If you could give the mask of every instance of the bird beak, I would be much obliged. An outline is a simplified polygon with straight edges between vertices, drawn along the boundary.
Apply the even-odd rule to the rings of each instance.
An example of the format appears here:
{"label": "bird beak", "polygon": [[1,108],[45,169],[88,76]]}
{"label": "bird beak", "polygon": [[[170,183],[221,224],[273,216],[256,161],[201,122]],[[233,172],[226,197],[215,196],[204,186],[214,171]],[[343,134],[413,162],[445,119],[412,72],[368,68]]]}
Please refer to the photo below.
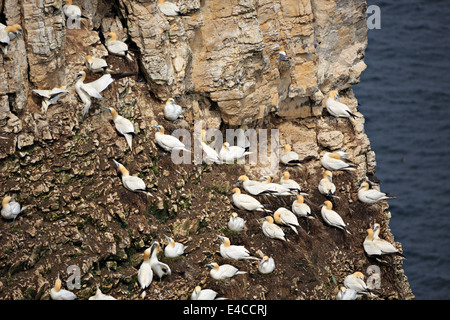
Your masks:
{"label": "bird beak", "polygon": [[219,237],[223,242],[224,238],[224,237],[219,235],[216,236]]}
{"label": "bird beak", "polygon": [[115,160],[113,158],[113,160],[117,167],[121,166],[120,165],[120,163],[119,163]]}
{"label": "bird beak", "polygon": [[234,186],[239,186],[241,182],[239,179]]}

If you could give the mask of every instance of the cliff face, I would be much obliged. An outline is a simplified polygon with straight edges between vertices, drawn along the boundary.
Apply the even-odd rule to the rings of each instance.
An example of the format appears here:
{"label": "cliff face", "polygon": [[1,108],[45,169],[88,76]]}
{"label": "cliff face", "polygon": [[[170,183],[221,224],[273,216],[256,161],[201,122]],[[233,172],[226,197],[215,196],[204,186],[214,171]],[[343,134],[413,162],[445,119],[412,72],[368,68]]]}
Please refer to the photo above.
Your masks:
{"label": "cliff face", "polygon": [[[145,250],[155,239],[166,245],[164,233],[186,243],[188,255],[175,260],[163,259],[172,269],[172,275],[152,284],[146,299],[187,299],[195,285],[212,288],[231,299],[333,299],[347,274],[360,271],[369,276],[367,269],[374,264],[381,270],[381,288],[376,291],[379,299],[409,299],[413,297],[400,258],[390,258],[383,263],[365,256],[362,244],[368,228],[375,222],[381,223],[383,238],[394,241],[389,229],[390,212],[387,202],[369,206],[358,202],[356,192],[365,175],[376,171],[375,154],[364,131],[364,117],[357,110],[357,101],[351,89],[366,67],[363,60],[367,43],[366,2],[361,0],[282,0],[276,1],[240,0],[177,0],[184,17],[167,17],[159,12],[153,0],[75,1],[85,16],[78,27],[69,29],[59,0],[26,1],[1,0],[1,22],[7,24],[20,23],[26,35],[11,42],[8,56],[0,56],[0,128],[5,139],[0,139],[0,195],[16,194],[19,202],[30,206],[12,223],[3,219],[0,224],[0,299],[47,299],[57,275],[66,280],[68,266],[80,267],[81,287],[73,291],[82,299],[95,293],[95,285],[119,299],[138,299],[141,292],[135,278]],[[193,129],[194,121],[203,121],[205,127],[223,130],[229,128],[279,129],[281,145],[289,142],[300,155],[304,168],[287,169],[309,195],[307,199],[318,219],[309,222],[299,221],[309,234],[286,232],[291,241],[284,243],[266,238],[256,220],[264,214],[237,210],[231,204],[231,190],[241,173],[256,179],[262,175],[260,165],[226,165],[174,164],[169,156],[155,145],[153,124],[162,124],[169,133],[178,128]],[[325,225],[321,219],[319,206],[325,199],[316,189],[323,172],[320,156],[331,150],[346,150],[359,168],[353,173],[335,172],[334,181],[338,188],[335,207],[349,225],[352,235],[346,235]],[[249,273],[224,282],[218,282],[209,277],[208,262],[230,262],[220,257],[217,234],[229,235],[233,244],[244,244],[252,253],[261,252],[274,257],[278,271],[264,276],[257,273],[257,262],[241,261],[232,263]],[[86,69],[84,56],[88,54],[105,57],[113,73],[133,72],[137,75],[116,79],[93,105],[86,119],[81,118],[83,106],[74,89],[75,73]],[[341,98],[360,117],[351,121],[331,118],[323,107],[324,95],[331,90],[340,90]],[[152,197],[130,192],[123,188],[112,158],[122,163],[134,174],[139,174],[152,190]],[[131,154],[125,141],[116,131],[108,113],[100,106],[112,106],[135,124],[134,150]],[[48,89],[65,84],[70,92],[43,115],[40,98],[32,93],[31,89]],[[129,45],[135,61],[107,54],[104,39],[111,30]],[[163,119],[164,101],[171,96],[185,108],[184,119],[172,124]],[[247,220],[247,231],[241,234],[230,233],[225,224],[234,210]],[[282,206],[290,207],[293,199],[259,198],[273,209]],[[288,61],[278,60],[281,49],[292,58]],[[87,81],[99,78],[98,74],[88,73]],[[273,173],[277,181],[285,168]]]}

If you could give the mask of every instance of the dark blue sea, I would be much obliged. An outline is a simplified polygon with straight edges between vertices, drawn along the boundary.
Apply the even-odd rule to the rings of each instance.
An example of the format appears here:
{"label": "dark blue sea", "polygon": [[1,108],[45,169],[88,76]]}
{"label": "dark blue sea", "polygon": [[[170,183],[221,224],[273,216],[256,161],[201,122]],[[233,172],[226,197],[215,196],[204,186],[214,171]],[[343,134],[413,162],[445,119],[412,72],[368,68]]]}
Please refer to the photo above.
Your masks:
{"label": "dark blue sea", "polygon": [[376,152],[377,166],[376,176],[382,181],[381,190],[398,197],[389,201],[392,218],[390,224],[395,240],[402,243],[405,256],[404,269],[416,298],[422,300],[450,299],[450,86],[450,1],[416,0],[374,1],[368,0],[368,5],[377,5],[381,10],[381,29],[373,29],[368,31],[368,44],[365,60],[367,67],[361,78],[361,82],[353,88],[360,105],[358,109],[366,118],[366,132],[371,142],[372,149]]}

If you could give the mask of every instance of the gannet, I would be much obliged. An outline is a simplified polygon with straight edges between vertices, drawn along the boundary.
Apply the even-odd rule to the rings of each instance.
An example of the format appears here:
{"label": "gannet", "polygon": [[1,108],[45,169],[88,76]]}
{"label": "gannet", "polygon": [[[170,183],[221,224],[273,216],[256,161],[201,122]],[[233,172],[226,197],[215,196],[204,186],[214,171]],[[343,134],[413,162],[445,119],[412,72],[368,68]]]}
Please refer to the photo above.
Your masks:
{"label": "gannet", "polygon": [[352,289],[356,291],[356,296],[361,298],[362,294],[367,294],[371,295],[371,292],[364,281],[364,275],[360,272],[355,272],[355,273],[348,275],[344,280],[344,286],[348,289]]}
{"label": "gannet", "polygon": [[49,106],[55,104],[57,104],[60,97],[64,94],[69,93],[69,92],[64,85],[60,88],[56,87],[50,90],[41,90],[35,89],[31,91],[43,98],[42,100],[42,104],[41,109],[42,113],[46,113]]}
{"label": "gannet", "polygon": [[157,0],[158,7],[159,9],[164,15],[169,16],[177,16],[182,15],[178,7],[175,3],[166,1],[167,0]]}
{"label": "gannet", "polygon": [[[19,34],[23,36],[23,32],[22,27],[18,24],[13,24],[13,29],[7,32],[7,33],[9,37],[10,41],[16,39]],[[1,23],[0,24],[0,31],[5,29],[7,26]]]}
{"label": "gannet", "polygon": [[16,196],[14,195],[12,196],[7,196],[3,198],[2,203],[2,207],[1,214],[3,218],[8,219],[13,219],[14,222],[16,218],[16,217],[28,207],[29,206],[24,206],[23,208],[20,204],[15,201],[14,200]]}
{"label": "gannet", "polygon": [[206,131],[207,130],[202,129],[201,132],[201,138],[200,140],[201,146],[206,156],[204,159],[207,164],[212,163],[221,164],[222,162],[219,157],[219,155],[216,150],[204,142]]}
{"label": "gannet", "polygon": [[88,301],[89,300],[118,300],[110,295],[103,294],[100,289],[98,285],[97,286],[96,294],[93,296],[89,297]]}
{"label": "gannet", "polygon": [[319,192],[324,195],[328,197],[333,196],[336,190],[336,187],[332,181],[332,172],[328,170],[327,170],[323,173],[323,177],[320,181],[318,187]]}
{"label": "gannet", "polygon": [[160,244],[156,241],[154,241],[152,245],[152,252],[150,260],[150,265],[153,272],[156,275],[161,279],[164,275],[165,276],[171,275],[171,271],[170,267],[166,264],[159,261],[157,256],[161,249]]}
{"label": "gannet", "polygon": [[381,200],[383,200],[395,198],[390,196],[385,193],[375,189],[369,189],[370,186],[368,182],[364,181],[358,190],[358,199],[362,202],[368,204],[373,204]]}
{"label": "gannet", "polygon": [[187,147],[177,138],[173,136],[164,134],[164,129],[165,128],[160,125],[156,125],[158,126],[153,126],[158,130],[155,134],[155,138],[158,145],[164,149],[164,150],[169,152],[174,151],[178,151],[182,150],[187,152],[191,151],[185,148]]}
{"label": "gannet", "polygon": [[274,260],[272,257],[264,256],[260,261],[259,265],[258,266],[258,271],[263,274],[267,274],[273,272],[274,268],[275,270],[275,265]]}
{"label": "gannet", "polygon": [[379,238],[380,229],[380,225],[376,222],[373,227],[373,242],[377,247],[380,250],[381,254],[398,254],[402,256],[403,258],[403,254],[400,253],[397,248],[396,248],[389,242],[383,239]]}
{"label": "gannet", "polygon": [[292,203],[292,212],[296,214],[297,216],[309,219],[315,219],[312,214],[311,212],[311,208],[305,202],[304,204],[304,199],[302,195],[297,195],[297,199]]}
{"label": "gannet", "polygon": [[23,31],[20,25],[16,24],[10,26],[6,26],[5,28],[0,28],[0,48],[4,54],[2,55],[6,55],[7,53],[11,38],[13,35],[16,36],[19,34],[23,35]]}
{"label": "gannet", "polygon": [[243,218],[239,217],[237,213],[235,212],[233,212],[228,222],[228,228],[232,231],[236,232],[240,232],[244,230],[245,225],[245,221]]}
{"label": "gannet", "polygon": [[[280,184],[283,186],[288,188],[291,192],[300,194],[301,192],[301,188],[299,184],[295,181],[291,179],[290,178],[290,174],[287,170],[283,172],[283,176],[280,180]],[[303,193],[303,194],[307,195],[304,193]]]}
{"label": "gannet", "polygon": [[63,11],[66,17],[69,18],[73,19],[76,18],[80,18],[82,14],[81,11],[81,9],[77,6],[72,4],[73,1],[71,0],[63,0],[64,5],[63,6]]}
{"label": "gannet", "polygon": [[352,113],[348,106],[340,102],[338,91],[333,90],[328,93],[327,98],[325,105],[327,110],[332,116],[337,117],[350,118],[350,117],[354,118],[358,117],[356,115]]}
{"label": "gannet", "polygon": [[164,109],[164,117],[168,120],[172,121],[176,121],[181,115],[184,111],[180,105],[176,104],[174,99],[173,98],[169,98],[166,102]]}
{"label": "gannet", "polygon": [[332,211],[333,206],[331,202],[332,201],[326,200],[322,206],[321,211],[322,216],[326,223],[331,226],[344,230],[348,233],[350,234],[343,220],[339,214],[333,210]]}
{"label": "gannet", "polygon": [[357,167],[355,164],[348,160],[348,153],[340,151],[336,152],[327,152],[322,156],[321,160],[322,166],[329,170],[353,170]]}
{"label": "gannet", "polygon": [[169,258],[175,258],[183,254],[186,247],[185,245],[179,242],[177,242],[169,236],[165,235],[166,240],[168,241],[168,245],[164,247],[164,255]]}
{"label": "gannet", "polygon": [[236,260],[250,259],[251,260],[259,260],[259,258],[251,256],[250,253],[244,246],[240,245],[231,245],[230,238],[218,235],[217,235],[222,241],[221,245],[220,246],[220,253],[223,258],[226,258]]}
{"label": "gannet", "polygon": [[374,232],[373,229],[370,228],[366,230],[368,234],[365,239],[363,243],[363,247],[366,253],[370,256],[376,256],[381,255],[381,251],[373,241]]}
{"label": "gannet", "polygon": [[286,145],[285,144],[284,149],[281,153],[280,158],[281,163],[288,166],[301,166],[301,162],[300,161],[299,156],[296,152],[292,151],[291,152],[291,147],[290,145]]}
{"label": "gannet", "polygon": [[262,230],[264,235],[270,238],[277,239],[284,241],[287,241],[284,231],[277,225],[274,223],[274,219],[270,216],[266,216],[266,217],[258,219],[258,221],[263,221],[262,224]]}
{"label": "gannet", "polygon": [[103,107],[108,110],[109,110],[115,125],[116,130],[121,134],[124,136],[131,151],[132,151],[132,140],[134,133],[134,126],[132,122],[118,114],[118,112],[113,108],[109,107]]}
{"label": "gannet", "polygon": [[109,66],[108,65],[105,59],[94,57],[91,55],[87,55],[86,58],[86,63],[89,70],[95,73],[100,72],[106,72]]}
{"label": "gannet", "polygon": [[109,32],[105,40],[106,46],[108,52],[114,55],[126,57],[125,58],[130,61],[133,61],[133,59],[128,51],[129,50],[128,46],[125,42],[118,40],[117,36],[115,32]]}
{"label": "gannet", "polygon": [[239,271],[239,269],[229,264],[224,264],[219,266],[217,263],[213,262],[206,265],[211,268],[210,273],[211,277],[214,279],[218,280],[222,280],[230,278],[236,275],[248,273],[244,271]]}
{"label": "gannet", "polygon": [[244,190],[249,193],[253,195],[259,195],[265,193],[272,193],[269,189],[267,185],[260,182],[259,181],[251,180],[245,175],[240,175],[236,184],[237,185],[240,183],[242,183]]}
{"label": "gannet", "polygon": [[291,58],[287,55],[285,51],[279,51],[279,59],[282,61],[289,61]]}
{"label": "gannet", "polygon": [[336,300],[356,300],[357,298],[357,294],[355,290],[353,289],[347,288],[344,286],[342,286],[336,296]]}
{"label": "gannet", "polygon": [[138,273],[138,282],[140,286],[141,289],[144,290],[150,286],[153,279],[153,272],[150,263],[151,246],[150,248],[147,248],[144,252],[144,259],[140,266]]}
{"label": "gannet", "polygon": [[222,147],[219,153],[219,159],[227,163],[234,163],[235,160],[238,160],[243,158],[247,155],[251,154],[253,152],[247,152],[244,147],[236,146],[231,146],[228,142],[224,142],[226,143],[223,143]]}
{"label": "gannet", "polygon": [[281,207],[276,210],[273,215],[274,220],[276,224],[287,226],[291,228],[297,235],[298,233],[297,228],[300,227],[297,217],[293,212],[285,208]]}
{"label": "gannet", "polygon": [[234,188],[232,191],[232,199],[233,203],[237,208],[242,209],[249,211],[263,211],[270,212],[269,210],[265,209],[263,205],[256,199],[249,195],[243,194],[241,194],[241,192],[239,188]]}
{"label": "gannet", "polygon": [[291,190],[287,187],[280,184],[271,182],[271,177],[269,176],[264,176],[260,178],[260,179],[269,192],[274,195],[293,195],[297,192]]}
{"label": "gannet", "polygon": [[200,286],[196,286],[192,292],[190,300],[215,300],[218,294],[217,292],[211,289],[201,289],[201,287]]}
{"label": "gannet", "polygon": [[77,296],[72,292],[61,288],[62,284],[58,274],[58,278],[56,279],[54,287],[50,290],[50,296],[52,300],[73,300],[77,299]]}
{"label": "gannet", "polygon": [[147,192],[147,189],[144,180],[136,176],[132,176],[130,175],[128,170],[121,164],[115,160],[113,158],[113,160],[121,174],[121,176],[122,182],[124,187],[129,190],[135,192],[141,192],[145,193],[149,196],[149,192]]}
{"label": "gannet", "polygon": [[83,83],[86,77],[86,72],[82,71],[76,74],[78,79],[75,85],[75,89],[80,98],[85,104],[83,111],[83,118],[86,117],[92,102],[91,103],[91,98],[103,99],[101,98],[103,97],[99,94],[103,91],[114,81],[110,74],[106,74],[96,80],[89,83]]}

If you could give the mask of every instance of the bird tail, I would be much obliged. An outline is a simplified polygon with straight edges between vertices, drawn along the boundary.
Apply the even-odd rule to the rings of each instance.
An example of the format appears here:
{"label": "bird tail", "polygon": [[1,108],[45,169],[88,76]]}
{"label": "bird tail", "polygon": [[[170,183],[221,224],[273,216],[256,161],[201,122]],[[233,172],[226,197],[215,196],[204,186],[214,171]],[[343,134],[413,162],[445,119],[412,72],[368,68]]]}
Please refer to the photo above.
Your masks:
{"label": "bird tail", "polygon": [[132,135],[130,134],[126,134],[124,135],[128,145],[129,146],[131,151],[132,151]]}
{"label": "bird tail", "polygon": [[239,271],[235,274],[237,275],[241,274],[245,274],[248,272],[244,271]]}
{"label": "bird tail", "polygon": [[252,260],[258,260],[259,262],[260,258],[251,256],[248,257],[243,258],[245,259]]}
{"label": "bird tail", "polygon": [[134,60],[132,56],[131,56],[129,52],[127,52],[125,56],[128,61],[132,62]]}
{"label": "bird tail", "polygon": [[27,206],[23,206],[20,211],[21,212],[22,212],[28,208],[29,206],[28,204]]}

